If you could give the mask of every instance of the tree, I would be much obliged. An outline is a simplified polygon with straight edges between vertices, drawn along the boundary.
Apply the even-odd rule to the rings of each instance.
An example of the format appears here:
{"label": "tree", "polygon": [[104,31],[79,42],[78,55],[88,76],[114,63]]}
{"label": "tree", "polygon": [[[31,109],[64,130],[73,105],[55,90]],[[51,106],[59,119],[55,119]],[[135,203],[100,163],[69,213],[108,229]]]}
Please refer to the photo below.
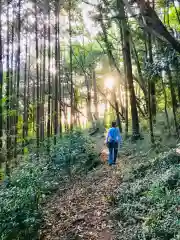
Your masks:
{"label": "tree", "polygon": [[124,60],[126,67],[125,71],[128,84],[128,86],[130,97],[130,101],[132,120],[132,126],[133,136],[135,139],[140,137],[139,128],[139,122],[137,108],[136,103],[136,99],[133,82],[132,66],[131,61],[130,42],[130,38],[129,31],[125,16],[124,4],[123,3],[121,0],[117,0],[117,5],[119,13],[119,17],[122,18],[121,24],[122,24],[123,41],[124,55],[125,59]]}

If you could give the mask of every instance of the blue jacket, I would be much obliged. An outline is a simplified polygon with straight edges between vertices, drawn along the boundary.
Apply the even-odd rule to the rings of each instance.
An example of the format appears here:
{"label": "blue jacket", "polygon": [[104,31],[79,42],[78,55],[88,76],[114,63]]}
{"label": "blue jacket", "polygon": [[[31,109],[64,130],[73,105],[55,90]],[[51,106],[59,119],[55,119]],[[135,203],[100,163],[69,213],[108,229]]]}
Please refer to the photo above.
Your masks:
{"label": "blue jacket", "polygon": [[122,142],[122,138],[120,134],[119,128],[115,128],[113,127],[109,129],[108,132],[106,139],[106,143],[109,143],[113,141],[118,142],[120,145]]}

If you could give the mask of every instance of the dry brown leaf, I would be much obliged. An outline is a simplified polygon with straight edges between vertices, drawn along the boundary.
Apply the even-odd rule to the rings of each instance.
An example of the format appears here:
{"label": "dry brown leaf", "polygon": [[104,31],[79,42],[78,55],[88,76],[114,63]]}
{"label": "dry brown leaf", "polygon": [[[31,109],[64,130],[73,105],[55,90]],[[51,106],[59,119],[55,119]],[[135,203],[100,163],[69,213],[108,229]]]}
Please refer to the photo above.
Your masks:
{"label": "dry brown leaf", "polygon": [[60,198],[58,192],[47,205],[44,209],[45,221],[46,223],[42,231],[41,236],[41,240],[53,240],[57,239],[61,240],[66,240],[69,232],[75,239],[92,240],[113,240],[112,231],[112,226],[111,222],[108,218],[110,211],[111,211],[110,206],[107,200],[109,196],[112,196],[119,185],[119,176],[114,173],[112,169],[105,165],[103,167],[92,172],[82,181],[79,181],[70,186],[67,186],[67,191]]}

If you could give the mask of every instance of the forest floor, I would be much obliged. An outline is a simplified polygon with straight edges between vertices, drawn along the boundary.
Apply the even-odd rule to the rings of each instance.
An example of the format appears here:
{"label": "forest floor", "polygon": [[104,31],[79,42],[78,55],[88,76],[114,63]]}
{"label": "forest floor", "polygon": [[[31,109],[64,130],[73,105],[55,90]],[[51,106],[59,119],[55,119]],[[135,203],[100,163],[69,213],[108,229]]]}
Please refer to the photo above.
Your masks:
{"label": "forest floor", "polygon": [[[141,140],[135,143],[124,142],[123,147],[120,151],[120,156],[115,167],[109,167],[106,162],[90,172],[85,177],[78,176],[69,183],[63,189],[59,189],[43,208],[45,222],[41,233],[40,240],[94,240],[141,239],[176,239],[180,239],[179,224],[179,208],[180,204],[178,196],[179,196],[180,177],[179,166],[180,159],[179,152],[176,141],[169,141],[168,137],[169,145],[165,142],[161,142],[159,151],[151,146],[148,139],[144,139],[143,144]],[[103,135],[96,139],[96,149],[98,153],[103,149]]]}
{"label": "forest floor", "polygon": [[45,225],[41,234],[41,240],[72,240],[114,240],[113,231],[113,225],[109,216],[114,203],[115,192],[121,181],[120,161],[115,167],[110,167],[106,164],[102,165],[98,168],[94,170],[82,179],[75,182],[70,186],[62,196],[57,192],[44,209],[45,215]]}

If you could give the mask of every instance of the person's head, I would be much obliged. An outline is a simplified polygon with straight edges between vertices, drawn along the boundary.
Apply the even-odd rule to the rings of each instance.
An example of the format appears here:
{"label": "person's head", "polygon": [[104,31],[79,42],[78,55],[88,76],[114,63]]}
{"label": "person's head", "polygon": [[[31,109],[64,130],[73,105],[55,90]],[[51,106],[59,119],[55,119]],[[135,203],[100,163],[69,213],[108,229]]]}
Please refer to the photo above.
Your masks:
{"label": "person's head", "polygon": [[118,126],[116,125],[116,121],[112,121],[112,122],[111,126],[114,127]]}

